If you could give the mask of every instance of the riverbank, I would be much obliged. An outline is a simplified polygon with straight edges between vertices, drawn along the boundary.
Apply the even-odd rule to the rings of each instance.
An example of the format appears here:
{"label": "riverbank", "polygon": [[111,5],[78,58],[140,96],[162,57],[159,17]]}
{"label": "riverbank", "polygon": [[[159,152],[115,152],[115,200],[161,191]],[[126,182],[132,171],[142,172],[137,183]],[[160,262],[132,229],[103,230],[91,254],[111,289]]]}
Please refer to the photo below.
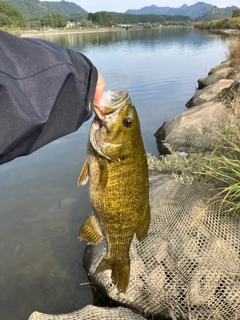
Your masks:
{"label": "riverbank", "polygon": [[[126,29],[118,27],[117,27],[114,27],[110,28],[106,28],[86,29],[60,29],[62,30],[56,29],[37,30],[19,31],[20,36],[23,37],[37,37],[47,35],[56,35],[75,34],[88,33],[105,32],[109,32],[122,31]],[[210,32],[216,32],[225,34],[230,35],[240,35],[240,30],[238,29],[211,29]],[[138,30],[140,29],[139,27]]]}
{"label": "riverbank", "polygon": [[240,30],[238,29],[213,29],[208,31],[217,32],[218,32],[229,35],[240,35]]}
{"label": "riverbank", "polygon": [[22,37],[35,37],[47,35],[59,35],[72,34],[89,33],[108,32],[121,31],[126,29],[124,29],[119,27],[115,28],[116,27],[112,28],[105,28],[85,29],[60,29],[62,30],[56,29],[36,30],[20,31],[21,38]]}

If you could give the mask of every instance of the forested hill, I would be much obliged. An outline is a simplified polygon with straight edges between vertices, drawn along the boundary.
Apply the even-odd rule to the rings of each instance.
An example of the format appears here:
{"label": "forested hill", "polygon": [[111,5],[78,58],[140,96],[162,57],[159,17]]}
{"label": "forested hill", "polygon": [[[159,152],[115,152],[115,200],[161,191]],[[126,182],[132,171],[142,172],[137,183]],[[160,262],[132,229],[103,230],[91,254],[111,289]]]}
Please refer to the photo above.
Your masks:
{"label": "forested hill", "polygon": [[0,0],[0,26],[9,26],[14,25],[20,27],[24,27],[26,24],[26,20],[24,16],[15,8],[14,8],[10,5],[4,1]]}
{"label": "forested hill", "polygon": [[[107,15],[111,17],[111,20],[118,24],[128,24],[149,23],[158,23],[166,25],[170,24],[173,25],[175,24],[188,25],[192,24],[192,19],[188,16],[180,16],[182,15],[176,16],[165,15],[147,14],[149,15],[143,14],[138,14],[140,15],[122,13],[110,12],[105,12]],[[90,16],[93,14],[89,14]]]}
{"label": "forested hill", "polygon": [[79,14],[83,15],[87,15],[87,11],[86,11],[82,8],[74,3],[65,1],[54,2],[52,1],[46,1],[42,2],[38,0],[3,0],[6,2],[17,9],[24,15],[29,19],[42,17],[44,16],[58,14],[63,14],[66,16],[73,15],[71,14],[79,15]]}
{"label": "forested hill", "polygon": [[62,11],[63,14],[83,14],[87,15],[88,13],[88,12],[78,5],[72,2],[64,1],[56,1],[58,2],[50,1],[43,1],[42,3],[48,7],[50,7],[48,6],[54,7]]}
{"label": "forested hill", "polygon": [[214,6],[208,11],[198,17],[198,20],[204,20],[202,21],[211,20],[216,20],[225,18],[230,17],[232,17],[234,11],[238,10],[239,8],[235,6],[228,7],[223,9],[224,8],[219,8],[216,6]]}
{"label": "forested hill", "polygon": [[12,6],[16,8],[24,15],[28,18],[33,18],[45,16],[49,14],[62,14],[61,10],[60,10],[55,7],[50,7],[45,5],[45,4],[38,0],[3,0],[8,3]]}

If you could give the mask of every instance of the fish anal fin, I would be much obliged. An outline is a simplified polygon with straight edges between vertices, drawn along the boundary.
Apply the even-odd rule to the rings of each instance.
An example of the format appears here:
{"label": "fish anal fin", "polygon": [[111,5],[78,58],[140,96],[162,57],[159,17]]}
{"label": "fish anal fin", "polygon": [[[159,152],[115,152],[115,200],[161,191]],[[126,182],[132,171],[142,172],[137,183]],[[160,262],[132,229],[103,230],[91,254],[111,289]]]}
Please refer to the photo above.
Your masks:
{"label": "fish anal fin", "polygon": [[146,203],[144,210],[141,214],[140,222],[136,230],[136,236],[139,241],[143,241],[146,237],[149,229],[150,221],[150,208],[149,203]]}
{"label": "fish anal fin", "polygon": [[103,236],[98,226],[96,219],[92,213],[82,226],[79,231],[79,239],[82,240],[86,240],[88,244],[95,244],[100,243],[103,237]]}
{"label": "fish anal fin", "polygon": [[100,263],[96,270],[96,273],[102,272],[109,269],[112,271],[111,277],[113,282],[117,287],[117,288],[123,292],[126,292],[129,283],[130,273],[130,260],[126,258],[126,261],[118,261],[120,260],[114,261],[113,259],[106,257],[104,257]]}
{"label": "fish anal fin", "polygon": [[89,170],[88,161],[86,160],[83,167],[78,179],[78,182],[77,183],[79,188],[81,185],[85,185],[88,181],[89,177]]}

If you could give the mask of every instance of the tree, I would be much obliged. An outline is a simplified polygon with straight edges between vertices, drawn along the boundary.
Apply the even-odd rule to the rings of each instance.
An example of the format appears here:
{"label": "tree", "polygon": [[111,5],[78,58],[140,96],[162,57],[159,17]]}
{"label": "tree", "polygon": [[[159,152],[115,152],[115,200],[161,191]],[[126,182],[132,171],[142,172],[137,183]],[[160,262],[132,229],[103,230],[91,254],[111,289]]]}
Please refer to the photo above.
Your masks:
{"label": "tree", "polygon": [[234,10],[232,16],[233,17],[239,17],[240,15],[240,10]]}
{"label": "tree", "polygon": [[92,27],[92,22],[85,19],[81,19],[83,20],[80,20],[80,25],[84,27]]}
{"label": "tree", "polygon": [[89,12],[88,17],[87,19],[92,22],[102,26],[110,26],[114,24],[114,23],[109,15],[105,12],[101,11],[102,12],[90,13]]}
{"label": "tree", "polygon": [[0,0],[0,25],[5,26],[5,25],[8,26],[25,27],[26,25],[26,18],[15,8],[14,8],[4,1],[2,0]]}
{"label": "tree", "polygon": [[58,27],[66,27],[66,20],[63,14],[58,14]]}
{"label": "tree", "polygon": [[64,16],[65,15],[59,14],[55,14],[57,15],[50,15],[46,16],[41,19],[40,18],[40,23],[42,27],[44,27],[48,26],[52,28],[58,28],[65,27],[66,25],[66,20]]}

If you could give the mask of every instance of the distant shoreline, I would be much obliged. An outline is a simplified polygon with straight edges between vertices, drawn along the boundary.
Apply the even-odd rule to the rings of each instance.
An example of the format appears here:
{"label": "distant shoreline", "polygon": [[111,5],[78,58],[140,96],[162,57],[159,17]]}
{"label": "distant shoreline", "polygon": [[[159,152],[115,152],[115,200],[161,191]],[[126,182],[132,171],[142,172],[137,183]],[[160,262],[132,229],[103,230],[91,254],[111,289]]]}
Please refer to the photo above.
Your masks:
{"label": "distant shoreline", "polygon": [[[60,35],[71,34],[86,33],[90,33],[109,32],[123,31],[127,30],[125,28],[117,27],[112,27],[108,28],[104,28],[88,29],[68,29],[62,30],[64,29],[58,30],[59,29],[40,30],[36,30],[20,31],[21,38],[22,37],[34,37],[46,35]],[[140,27],[132,29],[127,29],[130,30],[144,30],[144,29]],[[179,28],[174,26],[173,26],[170,26],[166,27],[162,27],[165,28]],[[188,28],[193,26],[185,26],[187,27],[182,27],[184,28]],[[162,29],[160,28],[151,28],[154,29]]]}
{"label": "distant shoreline", "polygon": [[[119,28],[106,28],[86,29],[71,29],[59,30],[55,29],[43,30],[36,30],[20,31],[21,38],[22,37],[34,37],[52,35],[61,35],[74,34],[89,33],[110,32],[123,31],[126,29],[122,28],[118,27]],[[210,32],[219,32],[225,34],[232,35],[236,35],[240,34],[240,30],[236,29],[211,29]],[[131,30],[142,30],[142,28],[137,28],[139,29],[128,29]]]}
{"label": "distant shoreline", "polygon": [[69,34],[88,33],[105,32],[122,31],[126,29],[122,28],[97,28],[95,29],[78,29],[70,30],[72,29],[60,30],[53,29],[45,30],[36,30],[20,31],[21,37],[34,37],[46,35],[62,35]]}

